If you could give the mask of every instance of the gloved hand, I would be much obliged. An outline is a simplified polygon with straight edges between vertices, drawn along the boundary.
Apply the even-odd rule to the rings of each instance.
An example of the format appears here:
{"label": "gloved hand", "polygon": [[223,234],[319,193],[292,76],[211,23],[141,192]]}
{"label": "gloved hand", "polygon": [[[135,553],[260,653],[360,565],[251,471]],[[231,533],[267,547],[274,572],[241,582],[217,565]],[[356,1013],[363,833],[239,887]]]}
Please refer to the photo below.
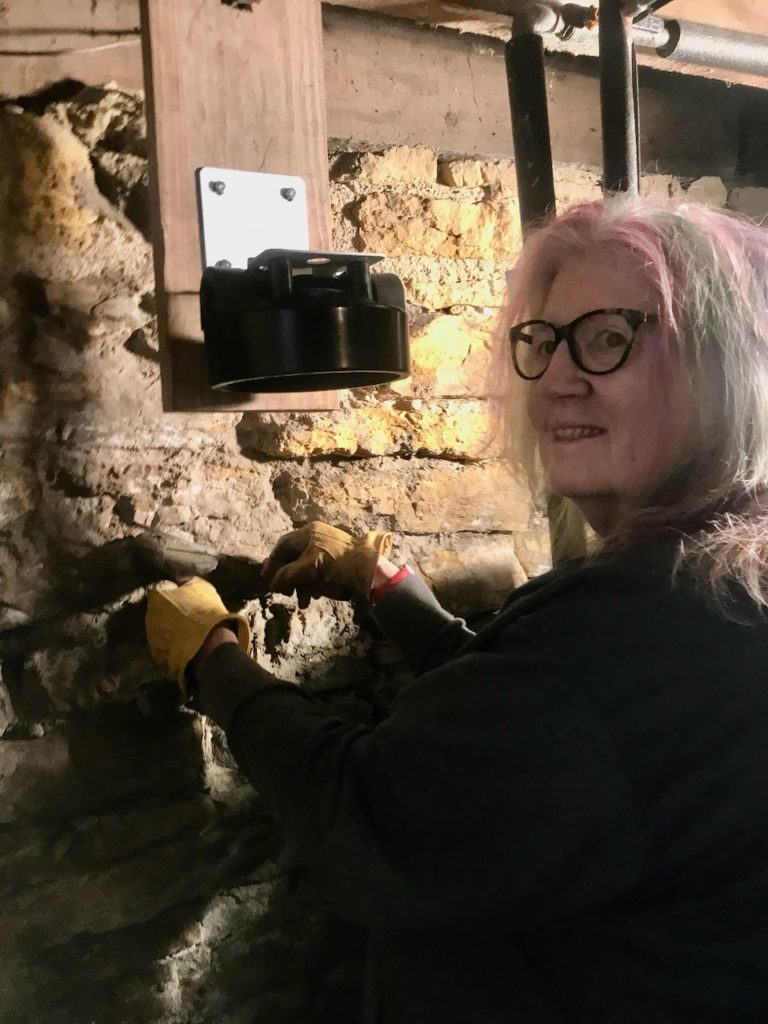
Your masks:
{"label": "gloved hand", "polygon": [[201,648],[212,629],[221,623],[231,623],[242,648],[247,651],[250,644],[250,629],[245,619],[240,615],[228,612],[215,588],[205,580],[196,577],[179,586],[169,581],[160,582],[149,594],[145,621],[148,644],[153,659],[180,687],[182,693],[186,698],[185,671],[188,664]]}
{"label": "gloved hand", "polygon": [[339,596],[338,588],[350,588],[361,593],[365,598],[369,597],[375,566],[380,556],[387,557],[392,550],[392,533],[370,531],[357,540],[344,531],[316,521],[285,535],[278,541],[265,565],[264,574],[270,590],[288,594],[299,588],[306,588],[314,595],[324,593],[330,596]]}

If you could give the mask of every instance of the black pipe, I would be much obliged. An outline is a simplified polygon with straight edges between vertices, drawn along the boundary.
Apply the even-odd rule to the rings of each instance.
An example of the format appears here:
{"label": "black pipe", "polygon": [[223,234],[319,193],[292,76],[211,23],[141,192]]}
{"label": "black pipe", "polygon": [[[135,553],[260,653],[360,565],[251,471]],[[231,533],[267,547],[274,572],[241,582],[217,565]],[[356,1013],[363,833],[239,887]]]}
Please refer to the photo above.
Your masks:
{"label": "black pipe", "polygon": [[505,56],[512,122],[513,140],[521,222],[524,235],[554,212],[556,207],[544,59],[544,46],[542,36],[534,29],[512,37],[505,49]]}
{"label": "black pipe", "polygon": [[768,38],[752,34],[733,31],[696,23],[667,20],[664,25],[669,35],[668,42],[657,49],[658,55],[672,60],[722,69],[764,76],[768,76]]}
{"label": "black pipe", "polygon": [[620,0],[600,0],[599,13],[600,85],[603,141],[604,192],[628,192],[637,194],[639,190],[640,170],[637,92],[637,75],[634,48],[631,38],[631,25],[621,11]]}

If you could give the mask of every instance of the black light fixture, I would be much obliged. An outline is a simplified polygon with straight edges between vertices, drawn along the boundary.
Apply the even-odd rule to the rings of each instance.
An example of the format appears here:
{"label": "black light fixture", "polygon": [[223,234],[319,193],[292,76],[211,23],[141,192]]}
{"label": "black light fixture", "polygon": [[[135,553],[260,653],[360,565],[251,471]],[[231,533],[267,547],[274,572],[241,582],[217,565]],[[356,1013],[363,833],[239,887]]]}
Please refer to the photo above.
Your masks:
{"label": "black light fixture", "polygon": [[380,385],[407,377],[410,373],[405,289],[399,277],[389,273],[371,273],[371,267],[384,259],[383,254],[313,251],[309,248],[308,188],[302,177],[207,166],[196,171],[203,274],[199,292],[202,324],[210,387],[221,392],[250,393],[294,393]]}
{"label": "black light fixture", "polygon": [[232,392],[296,392],[379,385],[409,376],[408,332],[404,286],[394,274],[370,274],[371,265],[383,259],[382,255],[270,249],[249,260],[247,270],[215,266],[205,269],[200,290],[201,316],[212,388]]}

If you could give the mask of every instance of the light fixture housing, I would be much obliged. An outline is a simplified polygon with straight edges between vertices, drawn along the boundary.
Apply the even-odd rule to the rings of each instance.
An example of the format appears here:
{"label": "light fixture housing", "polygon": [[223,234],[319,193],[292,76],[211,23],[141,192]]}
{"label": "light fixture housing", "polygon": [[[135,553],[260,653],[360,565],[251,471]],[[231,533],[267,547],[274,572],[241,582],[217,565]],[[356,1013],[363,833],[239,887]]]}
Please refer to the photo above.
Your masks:
{"label": "light fixture housing", "polygon": [[410,371],[405,293],[401,280],[393,274],[371,274],[370,267],[384,258],[378,254],[315,252],[304,250],[270,249],[249,260],[246,270],[212,265],[204,270],[200,291],[201,315],[211,386],[220,391],[262,393],[311,391],[379,385],[408,377]]}

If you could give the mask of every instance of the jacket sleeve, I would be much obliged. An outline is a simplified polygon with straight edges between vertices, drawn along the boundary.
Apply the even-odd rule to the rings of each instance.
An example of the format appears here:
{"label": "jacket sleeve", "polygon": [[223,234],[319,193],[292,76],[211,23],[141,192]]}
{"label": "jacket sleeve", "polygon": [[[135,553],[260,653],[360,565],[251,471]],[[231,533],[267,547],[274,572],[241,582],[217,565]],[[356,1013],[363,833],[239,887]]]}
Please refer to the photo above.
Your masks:
{"label": "jacket sleeve", "polygon": [[414,575],[402,581],[377,603],[373,612],[376,621],[391,642],[397,646],[411,669],[417,675],[444,663],[475,635],[466,625],[463,619],[454,617],[441,606],[430,589],[420,577]]}
{"label": "jacket sleeve", "polygon": [[233,644],[217,648],[204,663],[200,674],[205,688],[224,687],[237,680],[243,693],[252,692],[224,719],[231,750],[254,785],[270,801],[340,913],[373,929],[448,927],[478,924],[510,929],[536,925],[601,903],[629,888],[640,872],[641,846],[632,811],[631,798],[612,741],[591,706],[588,694],[572,681],[551,637],[544,646],[520,621],[499,633],[492,651],[473,651],[428,672],[409,687],[386,721],[371,730],[330,716],[290,684],[279,685]]}

